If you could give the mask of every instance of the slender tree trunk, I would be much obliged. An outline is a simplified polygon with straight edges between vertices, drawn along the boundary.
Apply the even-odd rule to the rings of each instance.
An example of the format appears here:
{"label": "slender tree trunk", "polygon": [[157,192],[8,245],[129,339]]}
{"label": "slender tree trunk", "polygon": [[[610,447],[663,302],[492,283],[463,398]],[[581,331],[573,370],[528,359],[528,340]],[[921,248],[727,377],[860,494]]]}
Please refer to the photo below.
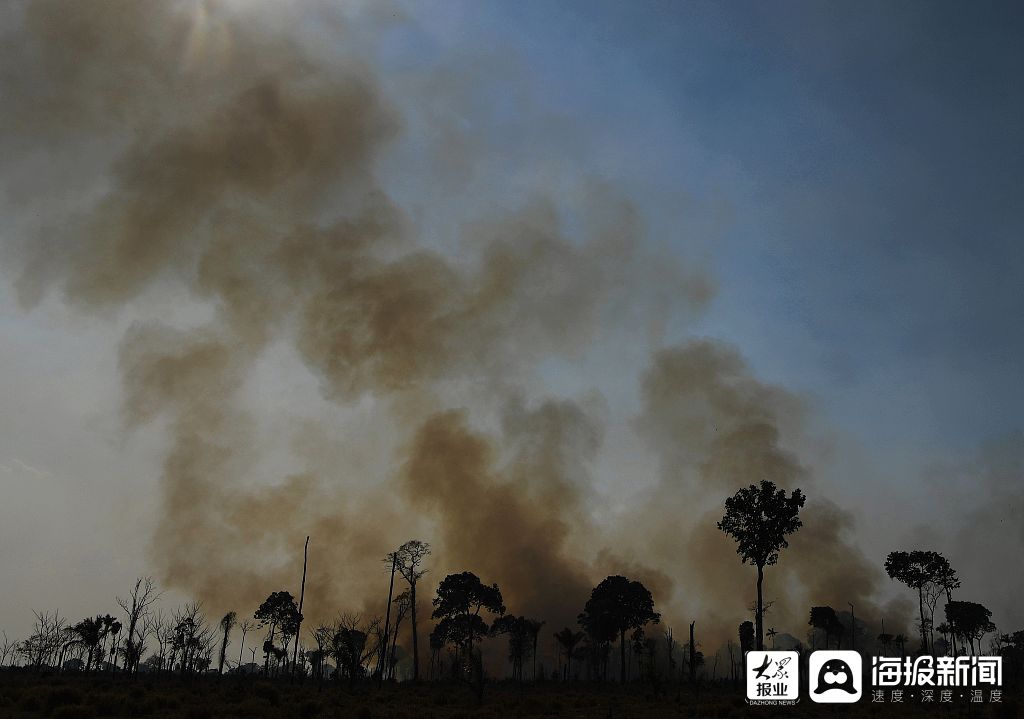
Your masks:
{"label": "slender tree trunk", "polygon": [[[953,654],[955,657],[957,653],[956,634],[955,623],[951,621],[949,622],[950,630],[950,636],[952,643]],[[946,587],[947,604],[952,601],[951,596],[951,591],[949,587]]]}
{"label": "slender tree trunk", "polygon": [[624,638],[625,634],[625,630],[620,630],[620,683],[625,686],[626,678],[626,665],[625,642]]}
{"label": "slender tree trunk", "polygon": [[393,553],[389,591],[383,639],[378,666],[378,684],[382,686],[384,678],[384,673],[386,665],[390,623],[390,611],[392,600],[395,569],[396,571],[397,554]]}
{"label": "slender tree trunk", "polygon": [[533,639],[533,681],[536,682],[537,678],[536,668],[537,662],[537,634],[534,634]]}
{"label": "slender tree trunk", "polygon": [[694,629],[695,621],[691,621],[689,628],[689,678],[691,686],[696,686],[696,653],[694,641]]}
{"label": "slender tree trunk", "polygon": [[304,595],[304,588],[306,577],[308,554],[308,546],[310,537],[307,536],[304,547],[304,558],[302,579],[300,591],[300,600],[298,609],[299,613],[299,619],[296,627],[296,631],[293,654],[292,675],[294,677],[297,664],[297,655],[300,636]]}
{"label": "slender tree trunk", "polygon": [[401,616],[400,615],[396,618],[396,622],[393,635],[391,641],[391,645],[389,653],[388,672],[388,680],[394,679],[395,673],[397,638],[399,633]]}
{"label": "slender tree trunk", "polygon": [[757,594],[756,617],[756,647],[759,651],[764,649],[763,638],[763,595],[762,591],[763,579],[763,564],[757,564]]}
{"label": "slender tree trunk", "polygon": [[[410,582],[411,602],[411,615],[412,637],[413,661],[413,682],[419,681],[419,667],[418,644],[417,621],[416,590],[417,581]],[[415,577],[415,574],[410,575]]]}
{"label": "slender tree trunk", "polygon": [[246,631],[243,629],[242,634],[240,649],[239,654],[239,669],[242,665],[242,659],[244,647],[244,642]]}
{"label": "slender tree trunk", "polygon": [[855,621],[854,608],[852,604],[850,604],[851,608],[851,650],[856,650],[855,639]]}
{"label": "slender tree trunk", "polygon": [[921,626],[921,636],[923,653],[928,655],[927,627],[925,617],[923,599],[923,588],[918,586],[919,592],[919,607]]}
{"label": "slender tree trunk", "polygon": [[[265,675],[269,676],[269,666],[270,652],[265,649]],[[269,637],[269,642],[272,648],[274,645],[275,624],[271,624],[271,631]]]}
{"label": "slender tree trunk", "polygon": [[228,629],[225,625],[223,639],[220,653],[218,670],[218,674],[222,675],[226,657],[226,651],[228,643]]}

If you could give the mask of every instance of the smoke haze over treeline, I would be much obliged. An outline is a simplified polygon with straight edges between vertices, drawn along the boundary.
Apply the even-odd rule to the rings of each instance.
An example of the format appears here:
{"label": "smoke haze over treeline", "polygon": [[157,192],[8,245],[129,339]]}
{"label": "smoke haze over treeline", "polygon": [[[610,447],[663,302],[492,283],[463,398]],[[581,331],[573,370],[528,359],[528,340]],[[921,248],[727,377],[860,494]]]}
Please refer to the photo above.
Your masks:
{"label": "smoke haze over treeline", "polygon": [[[103,356],[116,377],[116,421],[105,423],[105,439],[142,465],[130,447],[142,442],[159,478],[151,524],[130,530],[160,582],[218,612],[256,607],[271,590],[297,587],[302,540],[311,534],[305,613],[314,619],[345,610],[381,612],[385,553],[414,536],[434,545],[426,583],[465,569],[501,586],[506,607],[557,626],[572,625],[592,586],[607,574],[622,573],[645,582],[670,627],[698,620],[706,637],[732,637],[753,598],[753,570],[739,563],[733,543],[716,528],[725,496],[762,478],[808,494],[803,526],[768,579],[772,623],[803,631],[809,605],[856,606],[858,616],[912,633],[914,604],[885,578],[876,544],[861,537],[881,533],[899,549],[913,539],[942,544],[980,598],[996,593],[997,619],[1020,624],[1006,576],[972,569],[995,545],[1011,559],[1024,543],[1020,494],[1020,438],[983,450],[977,466],[932,465],[934,473],[984,477],[986,498],[973,513],[952,514],[958,492],[949,482],[949,501],[900,508],[902,528],[865,526],[864,507],[846,508],[841,461],[819,445],[826,422],[814,400],[759,377],[738,347],[701,325],[718,296],[730,292],[706,257],[693,220],[666,251],[665,222],[628,181],[582,168],[577,177],[524,164],[510,169],[508,198],[473,193],[474,180],[494,165],[488,123],[498,131],[517,107],[502,107],[501,94],[532,103],[517,85],[492,87],[470,58],[450,73],[392,76],[369,40],[416,21],[400,9],[315,7],[313,22],[261,5],[194,1],[158,2],[14,3],[4,9],[0,58],[0,137],[6,192],[2,263],[23,323],[60,307],[78,322],[118,338]],[[563,119],[532,131],[553,148],[569,136]],[[534,81],[525,68],[507,71],[527,85]],[[688,211],[718,216],[702,199]],[[438,108],[450,95],[469,107]],[[3,607],[4,619],[29,607]]]}

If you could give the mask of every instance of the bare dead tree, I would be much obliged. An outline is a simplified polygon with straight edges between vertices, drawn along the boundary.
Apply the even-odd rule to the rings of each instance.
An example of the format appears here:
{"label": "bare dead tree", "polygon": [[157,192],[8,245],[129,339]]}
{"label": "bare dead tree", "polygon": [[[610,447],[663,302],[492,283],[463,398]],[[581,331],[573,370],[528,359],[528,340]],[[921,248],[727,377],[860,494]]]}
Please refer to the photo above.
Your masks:
{"label": "bare dead tree", "polygon": [[9,640],[7,635],[4,631],[2,644],[0,644],[0,668],[6,666],[9,658],[13,660],[17,646],[17,641]]}
{"label": "bare dead tree", "polygon": [[695,621],[691,621],[689,628],[689,682],[691,686],[696,686],[696,651],[694,639],[694,631]]}
{"label": "bare dead tree", "polygon": [[63,646],[64,631],[67,625],[66,619],[60,616],[58,609],[52,612],[46,611],[33,611],[35,619],[32,634],[18,646],[18,652],[24,657],[26,665],[38,670],[45,666],[50,666],[59,660],[60,651]]}
{"label": "bare dead tree", "polygon": [[178,609],[173,616],[174,630],[172,646],[179,658],[179,667],[182,675],[198,672],[203,670],[209,666],[215,641],[215,633],[208,624],[199,602],[191,602]]}
{"label": "bare dead tree", "polygon": [[309,632],[317,646],[317,648],[314,654],[315,659],[311,663],[311,669],[314,676],[318,681],[318,687],[322,688],[325,660],[334,632],[333,626],[329,624],[320,624]]}
{"label": "bare dead tree", "polygon": [[125,641],[124,651],[125,657],[125,671],[130,674],[136,673],[140,662],[145,635],[142,630],[146,625],[145,618],[149,615],[151,606],[158,600],[160,596],[151,577],[138,577],[127,598],[116,597],[116,601],[125,613],[128,626]]}
{"label": "bare dead tree", "polygon": [[254,620],[246,619],[239,624],[239,628],[242,633],[241,642],[239,652],[239,667],[241,667],[246,634],[257,626]]}
{"label": "bare dead tree", "polygon": [[378,679],[378,683],[382,684],[385,677],[385,667],[387,660],[387,652],[390,623],[390,619],[391,605],[393,600],[394,578],[398,564],[398,552],[391,552],[383,558],[385,563],[390,565],[390,581],[388,599],[386,607],[385,619],[383,633],[383,640],[381,644],[377,668]]}
{"label": "bare dead tree", "polygon": [[292,676],[294,676],[297,664],[297,660],[304,599],[304,588],[306,579],[308,556],[308,549],[310,537],[308,535],[305,540],[304,551],[304,557],[302,579],[300,591],[300,596],[298,608],[298,621],[296,625],[295,636],[295,644],[293,653],[292,672]]}
{"label": "bare dead tree", "polygon": [[157,644],[158,649],[157,660],[157,670],[170,670],[173,663],[173,657],[174,625],[169,617],[165,616],[162,609],[148,620],[149,625]]}

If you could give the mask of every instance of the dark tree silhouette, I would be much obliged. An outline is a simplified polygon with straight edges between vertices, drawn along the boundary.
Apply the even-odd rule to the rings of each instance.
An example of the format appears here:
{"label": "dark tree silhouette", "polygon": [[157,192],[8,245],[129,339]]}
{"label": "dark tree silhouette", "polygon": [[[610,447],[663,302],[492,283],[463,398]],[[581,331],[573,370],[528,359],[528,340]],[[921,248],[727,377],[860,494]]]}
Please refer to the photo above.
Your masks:
{"label": "dark tree silhouette", "polygon": [[798,512],[805,502],[805,497],[798,488],[789,495],[770,481],[762,480],[759,486],[753,485],[739,490],[725,502],[725,514],[717,527],[737,541],[737,552],[745,563],[749,563],[757,568],[756,641],[757,650],[763,650],[763,618],[764,614],[763,591],[764,566],[774,565],[778,560],[780,551],[788,546],[787,537],[802,526]]}
{"label": "dark tree silhouette", "polygon": [[304,546],[304,555],[302,578],[300,588],[300,595],[298,607],[298,619],[295,627],[294,636],[295,640],[294,645],[292,664],[292,670],[293,676],[296,669],[299,646],[300,635],[304,597],[304,592],[306,580],[308,560],[308,549],[310,538],[307,534]]}
{"label": "dark tree silhouette", "polygon": [[[936,553],[936,558],[933,568],[935,573],[933,579],[942,589],[946,595],[947,603],[952,602],[952,590],[960,588],[961,584],[956,572],[945,557],[940,554]],[[955,631],[950,633],[953,644],[953,654],[957,652]]]}
{"label": "dark tree silhouette", "polygon": [[431,651],[430,672],[430,679],[436,678],[439,672],[441,659],[440,655],[441,651],[444,647],[444,639],[433,630],[428,636],[428,640]]}
{"label": "dark tree silhouette", "polygon": [[512,615],[504,615],[494,620],[489,633],[493,636],[504,634],[508,636],[508,658],[512,668],[513,679],[521,683],[523,679],[523,669],[524,661],[532,652],[533,645],[532,636],[532,622],[528,618]]}
{"label": "dark tree silhouette", "polygon": [[695,625],[695,621],[691,621],[689,628],[688,657],[688,668],[690,685],[696,687],[696,682],[697,653],[695,646],[694,629]]}
{"label": "dark tree silhouette", "polygon": [[95,618],[86,618],[75,625],[71,628],[77,638],[77,642],[87,650],[88,654],[85,669],[87,671],[91,668],[93,659],[103,637],[103,626],[102,615]]}
{"label": "dark tree silhouette", "polygon": [[276,646],[274,642],[276,632],[280,632],[284,639],[282,644],[286,647],[290,637],[297,631],[302,617],[299,612],[293,596],[287,591],[278,591],[271,594],[261,605],[254,614],[254,618],[258,621],[260,627],[270,627],[267,641],[264,645],[265,661],[265,672],[269,672],[269,662],[271,654],[278,654],[273,650]]}
{"label": "dark tree silhouette", "polygon": [[146,631],[149,627],[146,620],[150,613],[150,606],[158,600],[160,595],[156,590],[153,580],[149,577],[141,577],[136,580],[134,587],[127,598],[116,597],[116,602],[126,614],[128,625],[126,633],[124,649],[125,661],[124,668],[126,672],[133,673],[138,670]]}
{"label": "dark tree silhouette", "polygon": [[392,680],[395,678],[396,666],[396,654],[398,635],[401,624],[405,616],[410,613],[411,605],[411,594],[409,589],[396,596],[392,603],[396,605],[396,614],[394,626],[390,639],[391,643],[388,657],[388,664],[386,670],[387,679]]}
{"label": "dark tree silhouette", "polygon": [[626,670],[625,637],[627,631],[638,629],[650,622],[656,623],[660,622],[660,614],[653,611],[654,603],[650,591],[639,582],[630,580],[620,575],[614,575],[608,577],[594,588],[591,595],[578,619],[579,623],[590,636],[602,641],[609,641],[617,636],[620,646],[620,682],[624,684],[626,680]]}
{"label": "dark tree silhouette", "polygon": [[581,632],[576,632],[566,627],[554,634],[554,637],[566,655],[566,667],[564,679],[571,679],[571,664],[573,653],[578,645],[583,639],[585,635]]}
{"label": "dark tree silhouette", "polygon": [[388,598],[385,612],[385,616],[382,639],[379,642],[379,653],[377,668],[378,681],[382,686],[385,676],[385,667],[387,660],[387,651],[390,628],[390,619],[391,605],[393,601],[394,583],[394,579],[398,563],[398,553],[397,552],[389,552],[384,559],[385,564],[390,566],[390,574]]}
{"label": "dark tree silhouette", "polygon": [[219,625],[223,635],[219,657],[218,666],[218,673],[222,675],[226,657],[226,652],[228,644],[230,631],[237,624],[237,615],[235,611],[230,611],[220,620]]}
{"label": "dark tree silhouette", "polygon": [[829,648],[829,640],[834,635],[838,638],[837,647],[841,648],[841,641],[843,630],[842,625],[834,609],[828,606],[811,607],[810,616],[808,624],[813,628],[822,630],[825,635],[825,649]]}
{"label": "dark tree silhouette", "polygon": [[754,648],[755,637],[754,624],[748,620],[743,622],[739,625],[739,633],[740,651],[744,654]]}
{"label": "dark tree silhouette", "polygon": [[990,620],[992,612],[982,605],[974,602],[964,601],[950,601],[945,607],[945,613],[947,621],[953,629],[970,647],[972,654],[976,654],[975,641],[980,649],[980,639],[986,634],[995,631],[996,627]]}
{"label": "dark tree silhouette", "polygon": [[1000,651],[1000,655],[1004,657],[1006,665],[1007,674],[1013,676],[1021,676],[1022,671],[1024,671],[1024,630],[1020,630],[1010,633],[1001,635],[1000,639],[1002,644]]}
{"label": "dark tree silhouette", "polygon": [[959,586],[955,573],[946,559],[936,552],[916,550],[910,552],[900,551],[890,552],[885,561],[885,571],[891,579],[898,581],[916,590],[918,594],[922,651],[927,654],[929,650],[928,635],[929,620],[925,613],[925,589],[928,584],[951,587],[954,582]]}
{"label": "dark tree silhouette", "polygon": [[178,660],[178,668],[183,675],[204,670],[209,666],[211,647],[215,636],[207,623],[199,602],[192,602],[182,607],[174,613],[171,643],[172,654],[171,661],[172,668],[176,656]]}
{"label": "dark tree silhouette", "polygon": [[547,622],[529,619],[526,619],[527,627],[532,643],[532,656],[533,666],[532,670],[533,680],[535,681],[537,677],[537,670],[536,666],[537,658],[537,645],[540,631]]}
{"label": "dark tree silhouette", "polygon": [[463,655],[466,662],[471,658],[473,643],[487,634],[488,626],[480,615],[482,609],[499,616],[506,612],[498,584],[486,585],[472,572],[447,575],[438,586],[437,595],[434,599],[432,618],[440,620],[435,629],[435,633],[444,643],[452,643]]}
{"label": "dark tree silhouette", "polygon": [[905,656],[906,652],[905,648],[906,638],[902,633],[895,635],[893,642],[899,646],[900,650],[900,655]]}
{"label": "dark tree silhouette", "polygon": [[245,644],[245,640],[246,634],[258,625],[247,619],[241,622],[238,626],[242,634],[240,642],[238,667],[242,666],[243,651]]}
{"label": "dark tree silhouette", "polygon": [[398,570],[409,585],[411,609],[411,620],[413,663],[413,681],[418,681],[419,676],[418,630],[417,623],[417,605],[416,594],[418,581],[427,571],[422,568],[427,556],[431,553],[430,544],[418,540],[410,540],[402,545],[397,551],[397,566]]}
{"label": "dark tree silhouette", "polygon": [[350,686],[363,674],[363,663],[368,656],[365,651],[368,637],[368,633],[358,628],[359,620],[357,616],[349,615],[341,618],[338,623],[331,638],[330,652],[335,662],[335,672],[347,676]]}

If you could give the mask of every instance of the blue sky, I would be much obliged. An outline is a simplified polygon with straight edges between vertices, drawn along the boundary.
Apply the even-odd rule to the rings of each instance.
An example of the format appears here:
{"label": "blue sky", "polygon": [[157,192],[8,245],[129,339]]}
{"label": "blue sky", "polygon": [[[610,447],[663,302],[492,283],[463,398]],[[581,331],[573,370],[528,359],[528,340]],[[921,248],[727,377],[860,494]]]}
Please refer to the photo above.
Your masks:
{"label": "blue sky", "polygon": [[[895,445],[948,457],[1021,425],[1023,393],[1018,359],[1024,342],[1024,275],[1021,118],[1024,110],[1023,12],[1007,3],[753,3],[607,2],[443,3],[412,4],[423,44],[400,42],[392,60],[509,51],[528,79],[533,103],[579,126],[588,139],[586,161],[595,172],[622,182],[653,217],[655,241],[708,253],[720,290],[712,308],[693,331],[734,341],[764,377],[812,395],[831,420],[881,450]],[[657,221],[675,196],[691,202],[686,221],[707,232],[678,232],[670,217]]]}

